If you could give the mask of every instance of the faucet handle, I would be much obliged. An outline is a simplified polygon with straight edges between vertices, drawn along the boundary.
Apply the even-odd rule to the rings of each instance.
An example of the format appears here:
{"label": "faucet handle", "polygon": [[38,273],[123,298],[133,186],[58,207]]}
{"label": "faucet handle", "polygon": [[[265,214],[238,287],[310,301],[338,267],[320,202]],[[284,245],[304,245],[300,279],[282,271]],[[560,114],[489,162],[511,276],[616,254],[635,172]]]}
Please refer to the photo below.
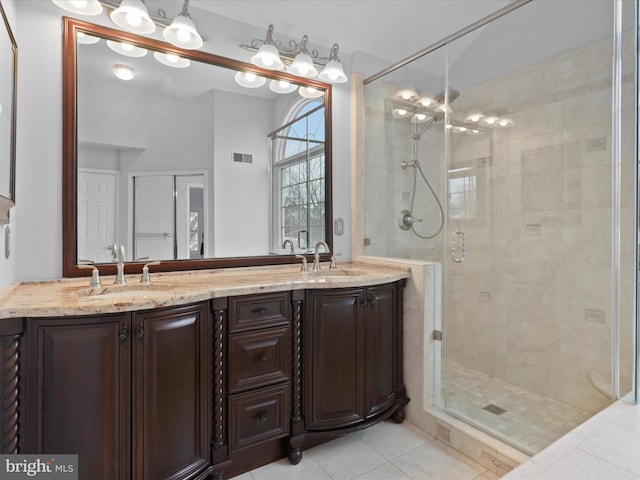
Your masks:
{"label": "faucet handle", "polygon": [[330,258],[330,265],[329,269],[337,269],[336,261],[335,257],[343,255],[340,253],[336,253],[338,254],[332,254]]}
{"label": "faucet handle", "polygon": [[302,260],[302,264],[301,269],[302,272],[308,272],[307,260],[306,257],[305,257],[301,255],[295,255],[295,258],[300,259]]}
{"label": "faucet handle", "polygon": [[151,282],[150,276],[149,273],[149,267],[152,266],[158,265],[162,262],[158,261],[147,262],[143,267],[142,276],[141,275],[140,283],[146,284],[150,284]]}
{"label": "faucet handle", "polygon": [[99,271],[97,267],[95,265],[91,264],[80,264],[79,263],[78,268],[82,268],[86,269],[91,268],[92,270],[92,275],[90,283],[90,288],[99,288],[103,285],[101,285],[101,281],[99,275]]}

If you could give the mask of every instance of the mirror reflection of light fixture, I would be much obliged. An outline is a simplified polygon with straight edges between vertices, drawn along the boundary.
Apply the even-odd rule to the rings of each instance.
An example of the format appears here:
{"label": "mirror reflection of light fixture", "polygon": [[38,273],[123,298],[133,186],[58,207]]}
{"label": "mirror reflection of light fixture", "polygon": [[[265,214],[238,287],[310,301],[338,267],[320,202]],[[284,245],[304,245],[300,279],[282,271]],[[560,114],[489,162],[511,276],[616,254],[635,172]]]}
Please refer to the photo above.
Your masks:
{"label": "mirror reflection of light fixture", "polygon": [[146,6],[142,0],[122,0],[121,5],[110,13],[111,20],[119,27],[127,31],[139,34],[148,34],[155,31],[156,27],[155,23],[151,20]]}
{"label": "mirror reflection of light fixture", "polygon": [[101,38],[90,35],[84,33],[79,31],[77,36],[77,40],[79,44],[88,44],[86,45],[98,43],[100,39]]}
{"label": "mirror reflection of light fixture", "polygon": [[473,109],[471,110],[470,110],[466,117],[464,121],[466,123],[476,123],[484,119],[485,117],[483,113],[479,110],[477,109]]}
{"label": "mirror reflection of light fixture", "polygon": [[126,42],[119,42],[111,40],[107,40],[107,44],[109,48],[117,53],[130,57],[138,58],[146,56],[148,52],[146,49],[142,48]]}
{"label": "mirror reflection of light fixture", "polygon": [[414,123],[421,123],[426,122],[429,117],[425,114],[423,113],[415,113],[411,118],[411,122]]}
{"label": "mirror reflection of light fixture", "polygon": [[120,79],[127,81],[132,79],[136,76],[133,68],[127,65],[121,64],[115,64],[112,68],[115,76]]}
{"label": "mirror reflection of light fixture", "polygon": [[264,77],[259,76],[252,72],[240,72],[240,71],[235,74],[235,81],[240,85],[247,88],[256,88],[260,87],[265,84],[266,80]]}
{"label": "mirror reflection of light fixture", "polygon": [[313,98],[318,98],[324,95],[324,91],[316,88],[315,87],[303,86],[299,86],[298,91],[299,95],[303,97],[312,99]]}
{"label": "mirror reflection of light fixture", "polygon": [[[323,81],[330,83],[342,83],[348,81],[338,57],[338,44],[333,44],[329,57],[321,57],[316,50],[308,51],[308,35],[303,35],[301,42],[289,41],[290,49],[281,48],[281,41],[273,39],[273,24],[268,27],[265,40],[255,39],[249,44],[240,44],[241,48],[255,53],[251,58],[251,63],[260,67],[272,70],[282,70],[286,64],[288,73],[307,78],[311,78],[317,76]],[[318,68],[322,66],[323,70],[318,74]]]}
{"label": "mirror reflection of light fixture", "polygon": [[398,118],[407,118],[409,112],[407,109],[403,108],[394,108],[392,112],[392,117],[397,119]]}
{"label": "mirror reflection of light fixture", "polygon": [[276,79],[270,81],[269,86],[270,90],[276,93],[284,94],[292,92],[298,88],[298,86],[289,82],[285,80],[274,80]]}
{"label": "mirror reflection of light fixture", "polygon": [[106,8],[112,21],[119,27],[127,31],[139,34],[146,34],[153,33],[158,26],[164,29],[163,36],[167,41],[178,47],[188,49],[197,49],[203,45],[203,40],[198,32],[192,19],[188,12],[189,0],[184,0],[181,13],[171,21],[166,15],[164,10],[158,9],[156,15],[150,15],[144,0],[51,0],[55,5],[67,11],[81,15],[99,15]]}
{"label": "mirror reflection of light fixture", "polygon": [[417,99],[418,98],[418,94],[414,90],[409,88],[406,88],[401,90],[396,93],[396,97],[398,97],[404,100],[409,101],[413,101]]}
{"label": "mirror reflection of light fixture", "polygon": [[190,60],[179,56],[175,54],[171,53],[154,52],[154,57],[161,63],[167,66],[175,68],[186,68],[190,66]]}
{"label": "mirror reflection of light fixture", "polygon": [[95,16],[101,14],[104,8],[98,0],[52,0],[55,5],[72,13],[91,16]]}

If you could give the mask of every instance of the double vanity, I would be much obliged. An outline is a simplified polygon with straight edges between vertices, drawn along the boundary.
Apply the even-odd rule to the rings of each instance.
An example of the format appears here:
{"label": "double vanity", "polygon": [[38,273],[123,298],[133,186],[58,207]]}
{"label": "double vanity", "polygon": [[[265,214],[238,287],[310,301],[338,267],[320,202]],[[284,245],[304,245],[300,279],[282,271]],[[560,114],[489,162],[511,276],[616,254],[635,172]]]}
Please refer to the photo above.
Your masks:
{"label": "double vanity", "polygon": [[0,293],[0,322],[3,399],[3,453],[78,453],[80,479],[226,479],[286,456],[294,465],[302,460],[302,450],[388,418],[403,421],[403,407],[408,402],[402,378],[402,293],[408,271],[362,262],[348,262],[330,270],[326,263],[320,271],[301,272],[299,264],[151,274],[151,284],[139,284],[140,275],[126,275],[127,285],[113,285],[113,277],[104,277],[101,287],[90,288],[88,278],[14,284]]}

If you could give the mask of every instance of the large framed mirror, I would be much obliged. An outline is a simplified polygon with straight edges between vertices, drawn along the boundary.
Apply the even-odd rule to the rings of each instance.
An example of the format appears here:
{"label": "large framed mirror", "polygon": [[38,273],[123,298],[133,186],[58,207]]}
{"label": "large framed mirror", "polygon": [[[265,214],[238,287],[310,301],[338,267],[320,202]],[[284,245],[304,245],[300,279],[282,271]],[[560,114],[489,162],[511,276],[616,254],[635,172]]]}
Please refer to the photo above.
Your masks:
{"label": "large framed mirror", "polygon": [[15,203],[15,181],[16,147],[17,67],[17,45],[4,10],[0,3],[0,54],[0,224],[9,224],[9,212]]}
{"label": "large framed mirror", "polygon": [[184,50],[159,41],[65,17],[63,42],[63,275],[71,277],[88,273],[80,264],[96,263],[104,274],[115,273],[114,255],[122,244],[126,253],[126,274],[140,271],[144,263],[157,260],[161,262],[154,270],[165,271],[293,263],[297,254],[310,254],[320,240],[332,247],[331,162],[331,85],[199,51]]}

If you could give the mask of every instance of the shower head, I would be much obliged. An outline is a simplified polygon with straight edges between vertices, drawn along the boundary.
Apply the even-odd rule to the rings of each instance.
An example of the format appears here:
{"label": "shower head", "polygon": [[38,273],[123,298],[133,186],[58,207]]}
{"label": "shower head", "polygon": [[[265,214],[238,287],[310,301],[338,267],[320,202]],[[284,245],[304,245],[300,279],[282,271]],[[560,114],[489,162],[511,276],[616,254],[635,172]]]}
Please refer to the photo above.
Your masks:
{"label": "shower head", "polygon": [[[449,104],[453,103],[460,95],[459,91],[453,88],[449,88],[449,99],[448,97]],[[445,104],[445,91],[441,92],[436,98],[436,101],[441,104]]]}

